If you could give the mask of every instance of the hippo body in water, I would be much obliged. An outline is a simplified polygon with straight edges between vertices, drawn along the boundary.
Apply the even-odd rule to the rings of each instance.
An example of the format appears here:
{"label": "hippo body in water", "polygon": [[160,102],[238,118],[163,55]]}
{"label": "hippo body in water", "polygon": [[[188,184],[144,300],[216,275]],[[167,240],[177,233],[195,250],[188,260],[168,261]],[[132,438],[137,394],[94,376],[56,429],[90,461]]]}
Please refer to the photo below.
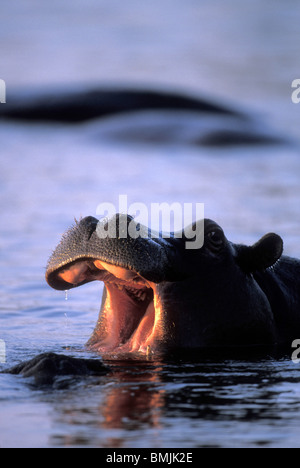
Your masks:
{"label": "hippo body in water", "polygon": [[87,121],[97,118],[103,118],[111,115],[150,110],[191,111],[191,112],[240,117],[245,118],[243,114],[237,111],[204,99],[167,91],[151,89],[121,88],[107,88],[66,89],[55,88],[51,91],[47,90],[12,94],[6,106],[0,109],[0,116],[5,118],[28,121],[74,123]]}
{"label": "hippo body in water", "polygon": [[186,144],[196,146],[223,147],[235,145],[270,145],[287,143],[284,138],[273,132],[260,122],[243,112],[229,106],[220,104],[212,100],[184,93],[174,92],[169,90],[151,89],[139,87],[93,88],[58,88],[11,93],[5,106],[0,107],[0,119],[45,123],[59,123],[75,125],[77,130],[80,123],[95,121],[88,132],[90,138],[102,141],[120,141],[124,143],[144,143],[163,144],[167,143]]}
{"label": "hippo body in water", "polygon": [[[283,255],[283,241],[277,234],[268,234],[252,246],[239,245],[228,241],[221,227],[212,220],[202,220],[204,244],[199,249],[186,249],[186,239],[191,239],[198,222],[186,230],[180,236],[170,235],[167,239],[160,234],[153,239],[153,232],[135,222],[129,215],[117,215],[113,218],[117,236],[99,236],[99,225],[104,230],[109,221],[99,221],[92,217],[84,218],[66,233],[50,258],[46,273],[46,280],[51,287],[58,290],[68,290],[96,280],[103,281],[105,285],[99,319],[87,346],[107,359],[130,357],[154,358],[159,356],[198,350],[235,349],[238,355],[240,349],[288,345],[300,335],[300,261]],[[74,368],[74,358],[70,364],[66,356],[40,356],[25,365],[25,375],[35,375],[39,380],[40,368],[47,381],[49,362],[52,375],[64,369]],[[86,364],[79,359],[80,376],[84,369],[90,369],[90,363]],[[130,226],[140,233],[140,237],[133,238],[129,234]],[[11,370],[16,373],[23,372],[24,364]]]}

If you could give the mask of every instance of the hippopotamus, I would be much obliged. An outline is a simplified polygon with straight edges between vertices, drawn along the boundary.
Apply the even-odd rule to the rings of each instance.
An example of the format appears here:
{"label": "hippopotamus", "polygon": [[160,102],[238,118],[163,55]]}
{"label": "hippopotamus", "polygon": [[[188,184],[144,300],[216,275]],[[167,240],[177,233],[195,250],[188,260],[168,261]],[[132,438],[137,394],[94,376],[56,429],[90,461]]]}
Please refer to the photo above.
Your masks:
{"label": "hippopotamus", "polygon": [[220,147],[236,145],[270,145],[287,143],[286,139],[272,131],[235,106],[221,104],[214,100],[184,92],[128,86],[129,87],[81,87],[67,88],[59,87],[51,89],[20,92],[11,93],[6,105],[0,107],[0,118],[18,120],[34,123],[56,123],[73,124],[86,123],[97,119],[95,126],[91,128],[92,135],[95,139],[114,141],[145,143],[181,143],[199,146]]}
{"label": "hippopotamus", "polygon": [[150,110],[161,110],[188,111],[218,115],[225,115],[246,118],[244,114],[232,108],[219,104],[208,99],[194,97],[184,93],[177,93],[165,90],[158,90],[139,87],[131,87],[73,88],[57,88],[30,92],[28,89],[26,93],[17,92],[11,94],[7,104],[0,109],[0,116],[7,118],[27,121],[76,123],[118,114]]}
{"label": "hippopotamus", "polygon": [[[178,233],[152,235],[153,231],[137,222],[133,217],[123,214],[117,214],[109,220],[86,217],[78,222],[65,233],[50,259],[46,271],[46,281],[55,290],[66,291],[93,281],[104,282],[104,288],[99,317],[94,331],[87,344],[89,349],[107,359],[130,358],[153,358],[179,352],[233,348],[237,350],[248,348],[288,345],[300,334],[300,261],[283,255],[283,240],[278,234],[268,233],[251,246],[236,244],[228,240],[221,226],[209,219],[200,220]],[[190,243],[197,228],[202,229],[202,248],[187,248],[187,238]],[[50,361],[55,362],[55,370],[60,369],[59,356],[41,356],[43,376]],[[25,367],[28,375],[32,375],[32,365],[36,370],[39,359],[35,359]],[[114,236],[110,236],[108,226],[116,227]],[[90,367],[80,361],[80,372]],[[62,356],[65,368],[71,365],[65,363],[66,357]],[[23,365],[14,370],[22,371]],[[140,234],[133,237],[132,232]],[[74,368],[74,360],[70,367]]]}
{"label": "hippopotamus", "polygon": [[[233,347],[290,343],[300,331],[300,261],[283,255],[283,241],[278,234],[268,233],[252,246],[234,244],[227,239],[222,228],[214,221],[207,219],[201,221],[204,230],[202,247],[195,249],[187,248],[186,238],[192,239],[191,235],[200,221],[184,230],[181,236],[172,234],[167,237],[160,233],[154,237],[150,229],[139,224],[130,215],[115,215],[113,224],[117,226],[116,236],[99,236],[99,229],[107,220],[100,221],[93,217],[85,217],[67,232],[49,260],[46,273],[46,280],[51,287],[57,290],[69,290],[95,280],[105,283],[99,319],[87,346],[103,355],[164,353],[174,350],[216,347]],[[138,237],[129,235],[129,227],[135,226]],[[120,234],[121,228],[127,233]]]}

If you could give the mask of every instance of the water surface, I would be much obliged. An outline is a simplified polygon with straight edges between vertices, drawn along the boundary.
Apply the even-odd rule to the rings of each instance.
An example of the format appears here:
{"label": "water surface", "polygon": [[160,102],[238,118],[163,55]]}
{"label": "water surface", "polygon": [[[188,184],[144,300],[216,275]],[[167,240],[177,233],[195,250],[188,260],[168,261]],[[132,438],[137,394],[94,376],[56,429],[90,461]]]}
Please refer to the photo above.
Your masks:
{"label": "water surface", "polygon": [[[118,82],[171,87],[216,97],[260,116],[259,124],[292,141],[292,145],[266,146],[205,147],[182,142],[135,141],[111,137],[121,128],[132,131],[133,120],[111,120],[75,125],[46,125],[1,121],[0,134],[0,339],[6,342],[6,363],[0,364],[1,370],[45,351],[90,357],[84,346],[96,323],[103,286],[92,283],[70,293],[66,302],[64,293],[55,292],[46,285],[44,275],[48,258],[63,233],[78,217],[96,214],[97,205],[104,202],[118,203],[119,194],[127,194],[129,203],[176,202],[205,203],[205,215],[221,223],[229,240],[252,244],[267,232],[274,231],[283,236],[286,254],[299,257],[300,205],[299,108],[291,103],[291,83],[299,71],[295,57],[299,57],[299,7],[295,1],[277,1],[272,11],[268,1],[224,2],[187,0],[183,13],[181,2],[156,1],[142,8],[142,2],[69,2],[45,2],[41,5],[29,0],[23,3],[11,1],[4,11],[0,37],[5,46],[1,58],[1,77],[7,81],[7,89],[50,86],[72,83],[84,85]],[[0,447],[7,447],[249,447],[300,447],[299,367],[288,356],[267,355],[256,359],[210,359],[198,357],[182,361],[114,363],[112,373],[104,377],[76,380],[67,388],[59,390],[37,390],[19,376],[0,375]]]}

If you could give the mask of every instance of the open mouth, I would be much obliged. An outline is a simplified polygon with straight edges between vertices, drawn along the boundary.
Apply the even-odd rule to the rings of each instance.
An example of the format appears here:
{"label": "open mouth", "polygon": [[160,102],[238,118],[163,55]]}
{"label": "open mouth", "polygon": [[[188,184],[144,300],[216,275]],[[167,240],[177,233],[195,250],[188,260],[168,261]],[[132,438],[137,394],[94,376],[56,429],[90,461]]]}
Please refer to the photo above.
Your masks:
{"label": "open mouth", "polygon": [[147,280],[134,271],[98,260],[90,259],[80,259],[63,267],[52,273],[50,283],[57,289],[69,289],[96,280],[103,281],[105,286],[101,313],[94,334],[87,344],[90,348],[102,354],[139,353],[150,355],[154,353],[163,336],[163,313],[157,289],[158,285]]}

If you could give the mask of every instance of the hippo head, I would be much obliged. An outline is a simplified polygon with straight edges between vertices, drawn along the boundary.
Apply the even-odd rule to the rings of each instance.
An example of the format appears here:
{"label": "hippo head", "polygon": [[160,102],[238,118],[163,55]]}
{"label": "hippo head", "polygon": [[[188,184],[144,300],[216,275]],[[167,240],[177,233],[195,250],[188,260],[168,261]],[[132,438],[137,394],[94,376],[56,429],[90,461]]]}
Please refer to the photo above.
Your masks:
{"label": "hippo head", "polygon": [[[171,234],[166,238],[161,233],[156,236],[144,226],[135,223],[136,232],[140,232],[139,236],[124,235],[124,225],[127,235],[135,220],[127,215],[115,215],[112,224],[89,217],[83,219],[65,233],[49,261],[46,273],[46,280],[51,287],[58,290],[68,290],[96,280],[105,284],[99,318],[93,334],[88,343],[89,347],[104,355],[118,356],[129,353],[146,355],[177,350],[211,347],[246,346],[273,343],[276,338],[274,319],[270,303],[255,278],[255,272],[263,272],[277,262],[282,254],[283,246],[281,238],[275,234],[268,234],[251,247],[234,244],[227,240],[221,227],[213,221],[206,219],[201,221],[205,243],[198,249],[186,249],[187,229],[180,235]],[[109,225],[115,225],[117,236],[99,235]],[[189,229],[195,232],[196,223]]]}

